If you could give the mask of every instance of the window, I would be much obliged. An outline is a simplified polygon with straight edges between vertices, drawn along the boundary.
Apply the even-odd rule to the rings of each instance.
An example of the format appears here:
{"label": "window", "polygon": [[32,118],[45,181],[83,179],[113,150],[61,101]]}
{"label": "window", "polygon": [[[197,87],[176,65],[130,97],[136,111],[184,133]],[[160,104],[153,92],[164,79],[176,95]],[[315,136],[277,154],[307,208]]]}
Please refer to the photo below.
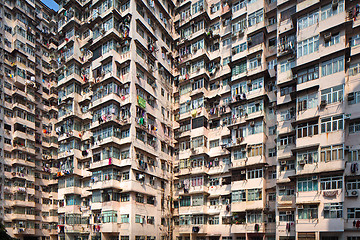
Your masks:
{"label": "window", "polygon": [[153,216],[148,216],[147,219],[147,224],[153,224],[151,225],[155,224],[155,217]]}
{"label": "window", "polygon": [[332,35],[330,39],[329,40],[325,40],[324,46],[327,47],[340,43],[340,34],[338,33],[333,35]]}
{"label": "window", "polygon": [[262,155],[262,152],[263,148],[262,144],[258,144],[254,145],[248,145],[248,157],[250,157]]}
{"label": "window", "polygon": [[327,177],[321,178],[320,183],[320,189],[323,190],[327,190],[342,189],[343,180],[342,176],[336,176],[332,177]]}
{"label": "window", "polygon": [[244,190],[238,190],[240,191],[235,191],[231,193],[231,201],[234,202],[242,202],[246,201],[246,191]]}
{"label": "window", "polygon": [[289,196],[294,195],[295,191],[293,186],[283,186],[286,188],[279,189],[279,196]]}
{"label": "window", "polygon": [[262,189],[249,189],[247,192],[247,201],[253,201],[262,200]]}
{"label": "window", "polygon": [[308,151],[298,152],[296,156],[297,156],[297,161],[298,167],[301,167],[306,164],[310,164],[317,163],[318,161],[318,151],[316,150],[310,150]]}
{"label": "window", "polygon": [[341,202],[339,203],[324,203],[324,210],[323,208],[324,214],[324,218],[342,218],[343,214],[343,203]]}
{"label": "window", "polygon": [[209,186],[218,186],[219,184],[219,178],[209,178]]}
{"label": "window", "polygon": [[309,81],[314,80],[319,78],[319,66],[317,65],[314,66],[306,69],[300,70],[298,71],[297,76],[298,83],[304,83]]}
{"label": "window", "polygon": [[353,63],[355,64],[351,64],[349,68],[349,73],[348,71],[349,76],[353,76],[357,75],[360,71],[360,63]]}
{"label": "window", "polygon": [[347,240],[360,240],[360,236],[349,236],[348,235]]}
{"label": "window", "polygon": [[280,72],[283,73],[289,71],[290,71],[291,68],[295,67],[295,62],[293,61],[284,61],[280,63]]}
{"label": "window", "polygon": [[245,148],[241,148],[239,149],[235,149],[233,152],[234,160],[237,160],[242,159],[246,157],[246,152]]}
{"label": "window", "polygon": [[233,35],[235,32],[235,34],[239,32],[239,31],[243,31],[246,27],[246,18],[243,18],[239,20],[238,21],[233,23],[232,26],[232,31]]}
{"label": "window", "polygon": [[360,103],[360,91],[356,92],[352,92],[348,94],[348,103],[349,105],[356,104]]}
{"label": "window", "polygon": [[360,34],[358,34],[354,36],[349,38],[350,46],[352,47],[360,45]]}
{"label": "window", "polygon": [[332,7],[334,6],[331,4],[326,5],[321,8],[321,20],[324,20],[335,15],[339,14],[339,13],[344,11],[344,1],[339,1],[336,7]]}
{"label": "window", "polygon": [[[258,121],[253,124],[250,123],[249,127],[248,125],[248,135],[251,135],[261,133],[263,132],[263,123],[262,121]],[[248,114],[252,113],[254,113],[250,111],[258,112],[256,111],[262,109],[262,104],[258,105],[254,104],[253,106],[249,107],[248,108]]]}
{"label": "window", "polygon": [[192,206],[191,205],[191,197],[189,196],[183,196],[180,200],[180,207]]}
{"label": "window", "polygon": [[277,65],[277,59],[275,59],[268,62],[268,69],[275,69]]}
{"label": "window", "polygon": [[222,41],[223,47],[229,46],[231,43],[231,39],[229,38],[227,38]]}
{"label": "window", "polygon": [[214,198],[209,200],[210,202],[210,206],[215,206],[219,205],[219,199],[218,198]]}
{"label": "window", "polygon": [[246,222],[249,223],[262,223],[263,221],[263,217],[261,212],[248,212],[246,215]]}
{"label": "window", "polygon": [[280,171],[294,170],[295,168],[295,162],[294,160],[291,160],[287,161],[281,161],[280,164]]}
{"label": "window", "polygon": [[[268,201],[276,201],[276,192],[271,192],[269,193],[268,194]],[[276,179],[275,177],[274,179]]]}
{"label": "window", "polygon": [[314,93],[312,94],[306,95],[298,98],[297,101],[297,110],[298,112],[308,110],[306,109],[310,109],[318,107],[318,93]]}
{"label": "window", "polygon": [[249,70],[251,70],[255,69],[261,65],[261,58],[260,58],[254,57],[256,58],[249,59]]}
{"label": "window", "polygon": [[327,162],[337,160],[343,160],[343,145],[332,145],[334,146],[321,147],[321,161],[323,162]]}
{"label": "window", "polygon": [[209,216],[208,219],[209,225],[215,225],[219,224],[219,216]]}
{"label": "window", "polygon": [[350,134],[355,133],[359,133],[360,131],[360,120],[356,120],[356,121],[350,123],[349,126],[349,132]]}
{"label": "window", "polygon": [[298,58],[304,56],[318,51],[319,49],[319,35],[312,37],[299,42],[298,41],[297,47],[298,45],[297,56]]}
{"label": "window", "polygon": [[247,173],[247,179],[262,178],[263,176],[263,169],[251,169],[253,170],[248,170]]}
{"label": "window", "polygon": [[319,19],[319,12],[317,11],[305,15],[298,18],[298,29],[301,30],[308,27],[313,25],[317,23],[318,23]]}
{"label": "window", "polygon": [[246,0],[243,0],[235,2],[232,6],[232,11],[233,13],[245,7],[246,7]]}
{"label": "window", "polygon": [[192,196],[192,206],[199,206],[204,205],[204,196],[200,195],[198,196]]}
{"label": "window", "polygon": [[343,130],[344,126],[343,125],[344,123],[342,114],[338,116],[335,116],[321,119],[321,133],[332,132],[340,130]]}
{"label": "window", "polygon": [[326,101],[327,104],[329,104],[342,101],[343,97],[343,85],[339,85],[339,86],[332,87],[327,89],[321,90],[321,101]]}
{"label": "window", "polygon": [[136,213],[135,218],[135,223],[139,223],[143,224],[144,222],[145,217],[140,215],[137,215]]}
{"label": "window", "polygon": [[136,202],[143,203],[144,203],[144,195],[139,193],[137,193],[136,196]]}
{"label": "window", "polygon": [[245,51],[247,48],[247,44],[245,43],[241,43],[243,44],[237,45],[234,47],[232,49],[233,54],[235,54]]}
{"label": "window", "polygon": [[360,179],[354,179],[352,180],[348,180],[346,183],[346,190],[350,191],[351,190],[355,190],[360,189]]}
{"label": "window", "polygon": [[348,156],[348,158],[349,162],[356,161],[360,161],[360,151],[359,149],[357,150],[350,150]]}
{"label": "window", "polygon": [[301,138],[306,137],[313,136],[318,134],[318,123],[316,122],[311,122],[307,123],[302,123],[297,126],[297,138]]}
{"label": "window", "polygon": [[281,149],[285,148],[286,147],[291,144],[294,144],[295,143],[294,138],[294,136],[286,136],[282,137],[279,137],[278,142],[278,148]]}
{"label": "window", "polygon": [[272,148],[269,148],[269,153],[268,151],[269,157],[274,157],[278,154],[277,153],[276,147]]}
{"label": "window", "polygon": [[261,9],[257,11],[248,15],[248,26],[250,27],[259,23],[263,21],[263,9]]}
{"label": "window", "polygon": [[[301,219],[317,219],[318,217],[318,205],[300,205],[298,208],[298,218]],[[299,207],[301,206],[302,208]]]}
{"label": "window", "polygon": [[277,130],[277,126],[275,125],[276,126],[269,127],[269,135],[275,135]]}
{"label": "window", "polygon": [[293,222],[295,220],[294,215],[294,211],[279,211],[279,221],[282,222]]}
{"label": "window", "polygon": [[338,57],[340,58],[335,58],[333,59],[322,63],[322,76],[326,76],[339,72],[344,71],[344,58],[342,57]]}
{"label": "window", "polygon": [[360,208],[348,208],[347,211],[347,218],[350,219],[359,219],[360,217]]}
{"label": "window", "polygon": [[297,181],[297,191],[301,192],[312,191],[318,191],[318,184],[317,177],[314,178],[312,177],[308,178],[299,178]]}
{"label": "window", "polygon": [[223,59],[223,66],[224,66],[228,65],[231,61],[231,57],[227,57]]}
{"label": "window", "polygon": [[105,211],[103,212],[102,213],[102,223],[109,223],[113,222],[116,223],[117,221],[117,212],[115,211]]}
{"label": "window", "polygon": [[239,64],[234,66],[232,69],[232,76],[235,76],[243,73],[247,71],[247,65],[246,61],[240,63]]}
{"label": "window", "polygon": [[219,139],[215,140],[210,141],[210,148],[214,148],[219,146]]}

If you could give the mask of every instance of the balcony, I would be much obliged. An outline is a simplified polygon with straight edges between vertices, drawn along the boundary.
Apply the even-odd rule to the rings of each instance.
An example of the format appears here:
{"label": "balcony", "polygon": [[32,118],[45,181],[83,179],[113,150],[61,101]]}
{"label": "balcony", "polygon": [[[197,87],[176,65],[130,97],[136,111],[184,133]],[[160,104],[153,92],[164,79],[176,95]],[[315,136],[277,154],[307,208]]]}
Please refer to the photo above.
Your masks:
{"label": "balcony", "polygon": [[316,4],[320,3],[320,0],[302,0],[297,2],[299,3],[296,6],[296,12],[298,13]]}
{"label": "balcony", "polygon": [[103,223],[101,226],[101,232],[106,233],[116,233],[120,232],[120,223]]}
{"label": "balcony", "polygon": [[295,195],[282,195],[284,196],[279,196],[277,197],[277,201],[278,207],[291,206],[295,204]]}
{"label": "balcony", "polygon": [[120,186],[120,182],[119,180],[111,179],[113,180],[100,181],[93,183],[92,182],[91,189],[92,190],[107,189],[111,188],[112,189],[116,189],[121,190]]}
{"label": "balcony", "polygon": [[107,159],[95,162],[90,163],[90,169],[94,169],[101,168],[111,165],[116,165],[114,166],[122,167],[126,166],[131,165],[131,159],[126,159],[122,160],[114,158],[110,158],[112,159]]}
{"label": "balcony", "polygon": [[209,226],[205,225],[196,225],[190,224],[192,225],[179,225],[178,230],[180,234],[192,234],[193,232],[193,227],[195,227],[199,228],[198,234],[206,234],[207,232],[207,227]]}
{"label": "balcony", "polygon": [[340,13],[339,13],[328,18],[322,21],[319,21],[319,27],[318,29],[320,33],[321,33],[327,30],[343,24],[345,23],[346,17],[346,12],[344,11]]}

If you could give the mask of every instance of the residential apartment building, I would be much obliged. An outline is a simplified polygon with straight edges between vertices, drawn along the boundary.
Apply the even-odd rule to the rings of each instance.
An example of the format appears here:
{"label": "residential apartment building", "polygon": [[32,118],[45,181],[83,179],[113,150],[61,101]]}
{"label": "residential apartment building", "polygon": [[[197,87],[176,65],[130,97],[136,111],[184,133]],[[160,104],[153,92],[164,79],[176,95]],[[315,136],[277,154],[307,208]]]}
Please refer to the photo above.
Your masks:
{"label": "residential apartment building", "polygon": [[59,1],[58,22],[58,35],[59,39],[58,58],[59,65],[57,87],[59,99],[59,109],[58,122],[54,128],[58,135],[59,148],[58,155],[59,239],[132,239],[166,239],[169,234],[171,197],[171,157],[173,152],[172,101],[172,86],[173,76],[172,59],[173,29],[172,18],[174,6],[171,1],[97,1]]}
{"label": "residential apartment building", "polygon": [[359,3],[354,1],[335,1],[291,0],[201,1],[179,1],[175,17],[178,78],[175,95],[176,120],[175,133],[177,154],[174,160],[174,235],[179,239],[279,239],[283,240],[298,239],[359,239],[359,188],[358,156],[359,148],[359,109],[358,103],[359,80]]}
{"label": "residential apartment building", "polygon": [[[56,235],[49,235],[62,240],[74,239],[139,240],[151,239],[204,240],[359,240],[360,218],[359,190],[360,106],[359,66],[360,62],[360,4],[349,0],[255,0],[233,1],[216,0],[184,1],[78,1],[58,1],[59,9],[56,17],[58,46],[53,58],[56,80],[53,92],[57,94],[57,120],[51,126],[50,135],[58,137],[58,152],[49,152],[51,171],[56,171],[56,179],[51,182],[58,191],[52,195],[58,199],[58,219]],[[12,225],[7,223],[7,228],[10,232],[18,229]],[[7,155],[8,140],[4,138],[4,150]],[[5,208],[5,217],[14,215]]]}
{"label": "residential apartment building", "polygon": [[57,101],[55,72],[51,55],[57,48],[57,42],[55,34],[56,12],[51,10],[39,1],[1,1],[1,69],[1,105],[0,114],[1,129],[0,133],[1,137],[1,201],[2,220],[8,233],[18,239],[37,239],[48,240],[57,238],[57,181],[51,176],[58,171],[53,166],[57,153],[57,137],[52,129],[57,120]]}

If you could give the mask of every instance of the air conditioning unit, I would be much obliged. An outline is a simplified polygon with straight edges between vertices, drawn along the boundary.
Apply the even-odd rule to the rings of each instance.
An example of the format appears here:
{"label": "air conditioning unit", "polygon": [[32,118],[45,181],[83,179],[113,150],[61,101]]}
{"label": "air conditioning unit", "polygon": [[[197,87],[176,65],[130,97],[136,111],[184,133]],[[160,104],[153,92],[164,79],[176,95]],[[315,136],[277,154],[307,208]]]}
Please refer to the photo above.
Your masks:
{"label": "air conditioning unit", "polygon": [[286,190],[286,186],[279,186],[278,190],[279,188],[279,191]]}
{"label": "air conditioning unit", "polygon": [[359,190],[349,190],[351,191],[347,191],[346,194],[347,197],[358,197],[359,193]]}

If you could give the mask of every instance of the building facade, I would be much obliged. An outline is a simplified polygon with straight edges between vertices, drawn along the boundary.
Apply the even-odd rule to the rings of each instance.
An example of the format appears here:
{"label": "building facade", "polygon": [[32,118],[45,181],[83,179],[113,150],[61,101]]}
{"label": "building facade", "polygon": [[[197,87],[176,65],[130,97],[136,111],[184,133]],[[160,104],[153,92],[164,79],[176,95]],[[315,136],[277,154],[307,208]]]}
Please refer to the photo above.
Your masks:
{"label": "building facade", "polygon": [[178,125],[174,126],[177,152],[174,161],[174,235],[179,239],[280,239],[284,240],[297,239],[359,239],[360,222],[356,213],[359,209],[358,135],[359,113],[358,99],[359,83],[358,67],[359,63],[359,4],[352,1],[267,1],[182,1],[178,3],[175,18],[178,80],[175,94],[175,112]]}
{"label": "building facade", "polygon": [[[360,174],[359,169],[360,153],[360,19],[360,3],[348,0],[261,0],[137,1],[58,0],[59,10],[56,15],[40,3],[3,1],[3,43],[4,55],[3,122],[4,160],[3,209],[5,226],[11,235],[21,239],[40,239],[145,240],[153,239],[204,240],[360,240]],[[32,16],[37,24],[25,34],[18,28]],[[21,43],[26,43],[25,53]],[[30,36],[37,33],[35,40]]]}
{"label": "building facade", "polygon": [[59,213],[59,239],[134,239],[160,239],[169,237],[172,177],[171,172],[171,156],[173,152],[172,120],[172,83],[173,79],[172,56],[173,31],[172,14],[174,6],[172,2],[114,1],[59,1],[58,22],[59,47],[58,52],[58,83],[59,109],[58,122],[55,127],[59,143],[58,161],[59,165],[58,181]]}
{"label": "building facade", "polygon": [[57,213],[57,180],[53,178],[53,173],[57,172],[54,165],[57,154],[57,137],[52,129],[57,120],[57,102],[55,69],[54,60],[52,56],[57,49],[56,30],[56,12],[50,9],[39,1],[18,1],[1,1],[1,71],[1,138],[1,161],[2,177],[1,191],[2,213],[1,217],[7,231],[11,236],[20,239],[37,239],[48,240],[57,238],[57,226],[58,222]]}

